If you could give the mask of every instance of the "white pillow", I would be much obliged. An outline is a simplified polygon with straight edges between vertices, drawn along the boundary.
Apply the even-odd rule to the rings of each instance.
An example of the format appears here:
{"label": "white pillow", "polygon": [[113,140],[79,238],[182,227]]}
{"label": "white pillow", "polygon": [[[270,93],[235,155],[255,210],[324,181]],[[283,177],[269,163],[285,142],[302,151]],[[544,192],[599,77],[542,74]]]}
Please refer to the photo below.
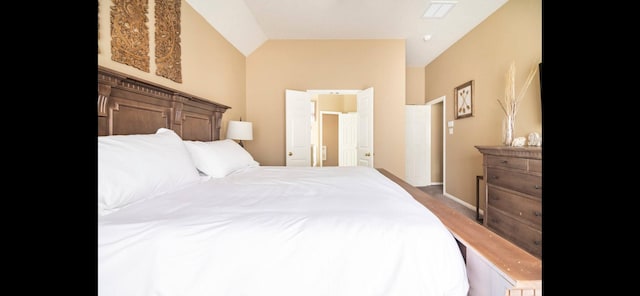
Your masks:
{"label": "white pillow", "polygon": [[244,168],[255,167],[259,165],[247,151],[237,143],[229,139],[207,142],[197,141],[184,141],[188,151],[189,151],[197,169],[210,176],[216,178],[221,178],[226,176],[233,172]]}
{"label": "white pillow", "polygon": [[172,130],[161,128],[154,134],[98,136],[98,211],[100,215],[105,215],[131,203],[159,195],[163,193],[175,190],[184,185],[200,180],[201,178],[181,138]]}

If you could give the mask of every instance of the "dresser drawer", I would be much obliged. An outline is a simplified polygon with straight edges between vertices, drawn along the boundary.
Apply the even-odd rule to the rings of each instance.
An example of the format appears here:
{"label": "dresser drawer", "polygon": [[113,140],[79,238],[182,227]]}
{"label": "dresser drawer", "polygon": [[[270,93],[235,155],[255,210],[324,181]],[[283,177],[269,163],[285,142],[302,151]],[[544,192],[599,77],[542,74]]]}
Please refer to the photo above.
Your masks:
{"label": "dresser drawer", "polygon": [[529,164],[529,171],[531,172],[542,173],[542,160],[538,159],[530,159],[528,160]]}
{"label": "dresser drawer", "polygon": [[533,255],[541,258],[542,248],[542,232],[538,230],[534,229],[523,223],[508,216],[497,209],[489,206],[487,211],[491,215],[487,217],[487,226],[497,234],[512,242]]}
{"label": "dresser drawer", "polygon": [[487,165],[491,167],[500,167],[512,169],[522,170],[527,171],[528,167],[527,159],[522,158],[506,157],[487,155]]}
{"label": "dresser drawer", "polygon": [[488,205],[509,214],[519,220],[521,220],[538,230],[541,230],[542,218],[542,210],[541,201],[536,199],[519,195],[502,190],[491,185],[488,185]]}
{"label": "dresser drawer", "polygon": [[505,170],[496,168],[487,168],[487,176],[486,180],[487,184],[492,184],[531,195],[535,197],[541,198],[542,194],[542,186],[541,182],[542,180],[541,176],[515,172]]}

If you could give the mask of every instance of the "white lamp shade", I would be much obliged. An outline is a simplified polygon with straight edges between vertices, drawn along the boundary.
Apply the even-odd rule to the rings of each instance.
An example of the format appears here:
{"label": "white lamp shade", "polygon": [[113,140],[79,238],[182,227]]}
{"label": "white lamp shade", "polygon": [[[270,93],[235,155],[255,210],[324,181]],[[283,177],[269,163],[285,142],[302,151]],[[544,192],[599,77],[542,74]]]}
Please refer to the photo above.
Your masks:
{"label": "white lamp shade", "polygon": [[226,138],[236,140],[253,140],[252,131],[252,123],[245,121],[229,121]]}

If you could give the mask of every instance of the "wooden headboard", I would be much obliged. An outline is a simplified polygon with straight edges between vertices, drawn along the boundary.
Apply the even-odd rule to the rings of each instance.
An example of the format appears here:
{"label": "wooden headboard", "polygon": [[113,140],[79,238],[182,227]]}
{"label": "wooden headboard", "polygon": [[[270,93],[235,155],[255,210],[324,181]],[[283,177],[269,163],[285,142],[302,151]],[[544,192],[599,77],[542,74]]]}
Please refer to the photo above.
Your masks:
{"label": "wooden headboard", "polygon": [[175,90],[102,67],[98,65],[98,98],[97,102],[98,114],[98,136],[137,134],[151,134],[156,132],[159,127],[171,129],[185,140],[211,141],[220,139],[220,132],[222,115],[230,107],[216,103]]}

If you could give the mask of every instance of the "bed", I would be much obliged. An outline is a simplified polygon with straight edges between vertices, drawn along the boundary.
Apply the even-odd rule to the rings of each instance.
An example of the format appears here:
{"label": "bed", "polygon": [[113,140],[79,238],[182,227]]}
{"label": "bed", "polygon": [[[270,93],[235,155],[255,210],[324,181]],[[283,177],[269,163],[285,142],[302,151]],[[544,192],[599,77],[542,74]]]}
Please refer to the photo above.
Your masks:
{"label": "bed", "polygon": [[464,259],[452,234],[433,213],[414,199],[407,191],[375,169],[364,167],[294,167],[262,166],[234,141],[220,139],[221,116],[228,107],[131,77],[108,69],[98,68],[98,291],[99,295],[366,295],[467,295],[469,288]]}

